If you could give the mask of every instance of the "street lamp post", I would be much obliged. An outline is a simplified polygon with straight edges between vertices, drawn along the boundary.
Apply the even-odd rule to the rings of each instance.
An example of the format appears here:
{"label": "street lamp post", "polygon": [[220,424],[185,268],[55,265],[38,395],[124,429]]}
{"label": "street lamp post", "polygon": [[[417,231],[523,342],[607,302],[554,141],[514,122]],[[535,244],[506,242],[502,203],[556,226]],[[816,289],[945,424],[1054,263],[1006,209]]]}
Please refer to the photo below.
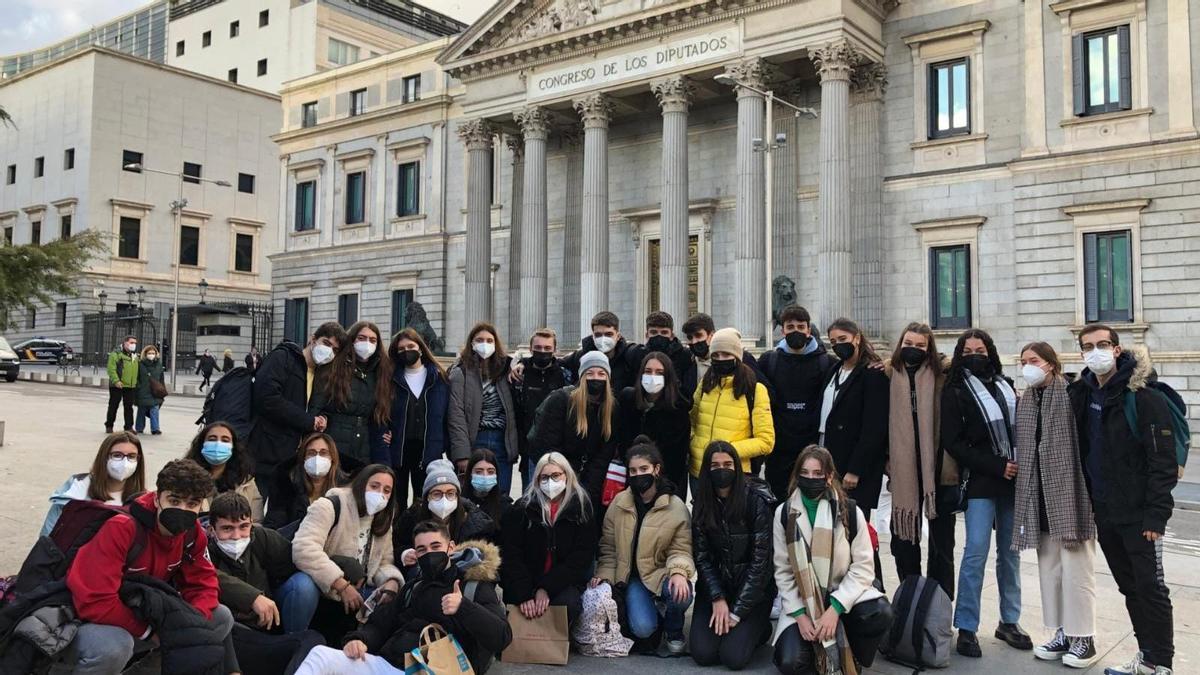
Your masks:
{"label": "street lamp post", "polygon": [[[171,344],[171,381],[172,389],[176,387],[177,373],[179,296],[180,273],[179,252],[182,212],[188,203],[183,194],[184,174],[180,172],[173,172],[146,168],[140,163],[125,164],[123,168],[134,171],[143,171],[176,177],[178,181],[178,198],[170,204],[174,214],[173,250],[174,280],[170,346]],[[223,187],[230,187],[231,183],[227,181],[204,178],[196,176],[186,176],[193,182],[207,182]]]}
{"label": "street lamp post", "polygon": [[201,305],[205,304],[206,300],[206,293],[209,287],[209,283],[203,277],[198,284]]}

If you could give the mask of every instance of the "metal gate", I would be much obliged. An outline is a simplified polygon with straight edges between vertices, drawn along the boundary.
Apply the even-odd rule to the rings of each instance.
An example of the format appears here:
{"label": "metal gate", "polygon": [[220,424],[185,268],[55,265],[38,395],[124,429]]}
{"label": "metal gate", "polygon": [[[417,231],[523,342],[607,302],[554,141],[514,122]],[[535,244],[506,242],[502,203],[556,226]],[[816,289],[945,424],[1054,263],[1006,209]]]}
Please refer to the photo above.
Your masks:
{"label": "metal gate", "polygon": [[138,339],[139,348],[151,344],[160,344],[160,319],[153,312],[130,310],[123,310],[116,312],[96,313],[84,315],[82,355],[84,365],[101,365],[106,363],[108,353],[116,349],[124,337],[132,335]]}

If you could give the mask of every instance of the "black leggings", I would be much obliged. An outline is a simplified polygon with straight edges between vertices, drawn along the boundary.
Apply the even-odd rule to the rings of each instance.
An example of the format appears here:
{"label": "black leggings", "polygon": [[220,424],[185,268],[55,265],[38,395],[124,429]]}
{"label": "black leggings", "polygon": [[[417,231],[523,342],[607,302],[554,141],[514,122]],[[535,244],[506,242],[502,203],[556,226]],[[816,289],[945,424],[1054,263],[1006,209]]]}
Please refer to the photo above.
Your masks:
{"label": "black leggings", "polygon": [[[893,615],[892,609],[885,597],[855,605],[849,613],[841,617],[851,648],[857,661],[865,667],[870,667],[878,646],[891,626]],[[784,675],[816,675],[814,645],[801,637],[798,626],[793,619],[780,618],[791,622],[775,643],[774,660],[777,669]]]}
{"label": "black leggings", "polygon": [[756,649],[764,643],[771,629],[771,602],[762,602],[742,617],[739,623],[723,636],[717,636],[709,626],[712,614],[712,602],[705,596],[697,595],[693,613],[689,643],[692,656],[697,665],[704,666],[722,665],[731,670],[741,670],[747,665]]}
{"label": "black leggings", "polygon": [[231,633],[233,645],[242,672],[257,675],[292,675],[298,668],[312,648],[326,643],[319,632],[307,630],[291,634],[270,634],[235,622]]}

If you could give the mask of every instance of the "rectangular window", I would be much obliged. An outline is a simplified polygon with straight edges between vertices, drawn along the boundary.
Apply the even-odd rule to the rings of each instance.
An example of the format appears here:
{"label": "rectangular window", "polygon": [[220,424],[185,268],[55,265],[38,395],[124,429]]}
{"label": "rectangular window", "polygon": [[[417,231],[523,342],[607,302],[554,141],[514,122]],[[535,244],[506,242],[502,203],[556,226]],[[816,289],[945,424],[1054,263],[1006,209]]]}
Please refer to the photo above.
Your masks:
{"label": "rectangular window", "polygon": [[298,232],[315,229],[315,181],[304,181],[296,184],[295,229]]}
{"label": "rectangular window", "polygon": [[392,333],[394,334],[407,326],[406,319],[407,311],[414,298],[414,293],[413,289],[398,289],[392,291],[391,300],[391,319]]}
{"label": "rectangular window", "polygon": [[37,157],[34,161],[34,177],[37,178],[43,177],[44,173],[44,157]]}
{"label": "rectangular window", "polygon": [[70,239],[72,232],[72,226],[73,216],[70,214],[65,214],[60,217],[60,239],[65,240]]}
{"label": "rectangular window", "polygon": [[202,35],[202,48],[208,48],[211,44],[211,31],[205,31]]}
{"label": "rectangular window", "polygon": [[364,222],[365,180],[365,172],[354,172],[346,175],[345,224],[355,224]]}
{"label": "rectangular window", "polygon": [[242,193],[253,194],[255,191],[255,175],[244,173],[238,173],[238,191]]}
{"label": "rectangular window", "polygon": [[199,184],[201,175],[202,168],[200,164],[185,162],[183,164],[183,181],[189,183]]}
{"label": "rectangular window", "polygon": [[36,329],[36,309],[32,306],[28,306],[26,309],[26,316],[25,329],[30,330]]}
{"label": "rectangular window", "polygon": [[178,58],[185,54],[185,40],[180,40],[176,42],[175,49],[175,54]]}
{"label": "rectangular window", "polygon": [[31,244],[36,246],[41,244],[41,238],[42,224],[40,220],[31,221]]}
{"label": "rectangular window", "polygon": [[300,345],[306,344],[308,337],[308,298],[290,298],[285,300],[284,313],[284,338]]}
{"label": "rectangular window", "polygon": [[1074,111],[1076,115],[1086,115],[1132,109],[1129,26],[1124,25],[1074,36],[1072,45],[1073,79],[1075,104]]}
{"label": "rectangular window", "polygon": [[14,228],[10,226],[5,228],[3,233],[4,243],[7,247],[13,245],[14,236],[13,232]]}
{"label": "rectangular window", "polygon": [[230,38],[235,38],[239,36],[240,32],[240,21],[232,21],[229,26],[229,34]]}
{"label": "rectangular window", "polygon": [[302,104],[301,113],[301,118],[302,127],[311,127],[317,124],[317,101]]}
{"label": "rectangular window", "polygon": [[63,302],[56,303],[56,327],[65,327],[67,320],[67,303]]}
{"label": "rectangular window", "polygon": [[359,47],[330,37],[328,45],[328,61],[338,65],[346,65],[354,63],[359,60]]}
{"label": "rectangular window", "polygon": [[136,260],[140,258],[140,245],[141,219],[129,217],[121,217],[119,225],[118,257]]}
{"label": "rectangular window", "polygon": [[253,271],[254,239],[253,235],[241,233],[237,233],[235,240],[235,262],[234,267],[235,271],[249,273]]}
{"label": "rectangular window", "polygon": [[192,266],[198,266],[198,260],[200,237],[200,231],[198,227],[190,226],[180,226],[179,262],[181,265]]}
{"label": "rectangular window", "polygon": [[74,168],[75,160],[75,152],[74,148],[69,148],[64,151],[63,170],[71,170]]}
{"label": "rectangular window", "polygon": [[930,272],[931,322],[936,329],[951,329],[966,328],[971,325],[970,245],[966,244],[952,246],[936,247],[930,248]]}
{"label": "rectangular window", "polygon": [[268,71],[268,61],[265,57],[257,62],[257,75],[261,77],[266,75]]}
{"label": "rectangular window", "polygon": [[929,87],[928,103],[929,115],[929,139],[939,138],[970,133],[970,90],[969,59],[965,57],[960,59],[930,65],[928,77]]}
{"label": "rectangular window", "polygon": [[420,96],[420,74],[403,78],[402,83],[402,103],[407,103],[419,100]]}
{"label": "rectangular window", "polygon": [[269,10],[263,10],[259,12],[258,20],[258,24],[260,28],[269,25]]}
{"label": "rectangular window", "polygon": [[122,159],[122,170],[141,173],[141,169],[143,160],[143,153],[129,150],[123,150]]}
{"label": "rectangular window", "polygon": [[415,161],[399,164],[398,172],[397,216],[408,216],[420,214],[420,163]]}
{"label": "rectangular window", "polygon": [[1131,234],[1129,230],[1084,234],[1084,266],[1086,318],[1087,322],[1133,322],[1133,296]]}
{"label": "rectangular window", "polygon": [[6,184],[10,185],[15,184],[17,167],[15,163],[7,166],[6,173]]}
{"label": "rectangular window", "polygon": [[228,71],[227,78],[229,82],[234,83],[238,83],[238,69],[234,68]]}
{"label": "rectangular window", "polygon": [[350,293],[338,295],[338,306],[337,319],[338,323],[347,328],[358,321],[358,299],[359,297],[357,293]]}
{"label": "rectangular window", "polygon": [[366,112],[367,91],[365,88],[352,91],[349,94],[349,116],[355,116],[360,115]]}

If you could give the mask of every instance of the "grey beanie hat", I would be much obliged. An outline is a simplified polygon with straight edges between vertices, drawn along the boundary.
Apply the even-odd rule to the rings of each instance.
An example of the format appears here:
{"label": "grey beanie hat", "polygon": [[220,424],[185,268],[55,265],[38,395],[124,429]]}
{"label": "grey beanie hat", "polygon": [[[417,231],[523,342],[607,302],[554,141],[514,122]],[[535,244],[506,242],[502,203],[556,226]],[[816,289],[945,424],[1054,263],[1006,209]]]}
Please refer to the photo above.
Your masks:
{"label": "grey beanie hat", "polygon": [[456,489],[461,490],[461,486],[453,464],[449,460],[443,459],[439,459],[430,462],[426,469],[426,477],[423,485],[422,494],[426,495],[435,487],[439,485],[453,485]]}
{"label": "grey beanie hat", "polygon": [[578,372],[581,379],[584,373],[590,368],[599,367],[603,369],[611,377],[611,366],[608,358],[604,353],[597,350],[593,350],[585,353],[580,359]]}

